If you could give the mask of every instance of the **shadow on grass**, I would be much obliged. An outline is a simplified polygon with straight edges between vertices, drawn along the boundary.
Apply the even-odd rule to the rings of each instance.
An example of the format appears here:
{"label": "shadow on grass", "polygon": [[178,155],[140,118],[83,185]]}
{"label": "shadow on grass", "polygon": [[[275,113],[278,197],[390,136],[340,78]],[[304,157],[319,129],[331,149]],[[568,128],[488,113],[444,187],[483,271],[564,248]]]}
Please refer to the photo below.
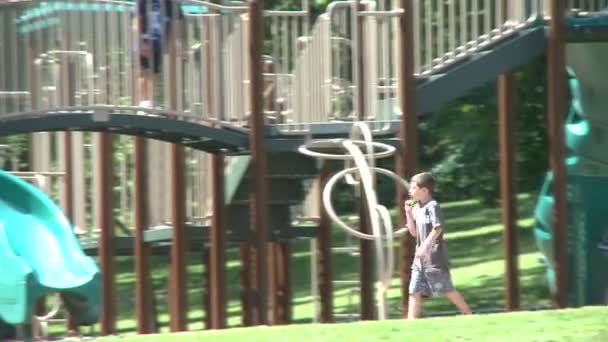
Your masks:
{"label": "shadow on grass", "polygon": [[[463,237],[446,241],[446,243],[451,265],[458,268],[475,265],[484,262],[495,260],[502,260],[504,256],[503,248],[502,231],[497,231],[468,237]],[[519,228],[519,249],[519,253],[528,253],[536,251],[536,247],[533,234],[531,227]]]}
{"label": "shadow on grass", "polygon": [[[449,239],[447,245],[452,267],[461,268],[503,258],[501,230],[496,230],[479,234]],[[451,232],[471,231],[480,227],[500,223],[500,208],[486,208],[475,201],[468,201],[464,204],[446,205],[444,209],[448,237]],[[310,244],[306,241],[298,240],[292,242],[291,276],[293,299],[291,303],[301,305],[311,304]],[[135,279],[133,261],[132,257],[120,257],[116,259],[119,320],[135,320],[134,301]],[[496,307],[503,305],[504,297],[504,283],[502,275],[487,275],[481,286],[459,288],[467,299],[473,303],[475,308]],[[203,321],[203,279],[203,252],[188,253],[188,268],[189,308],[200,312],[191,313],[189,318],[191,323],[197,323]],[[151,280],[157,295],[158,313],[166,320],[168,297],[166,293],[170,263],[168,256],[152,256],[151,261]],[[227,268],[227,296],[230,307],[240,306],[240,271],[238,246],[232,245],[227,248],[227,259],[230,264]],[[547,298],[543,275],[544,269],[540,265],[522,276],[522,302],[536,303],[542,298]],[[336,280],[358,280],[358,266],[359,258],[340,253],[334,255],[333,267]],[[520,254],[536,251],[531,228],[520,228]],[[520,217],[529,217],[533,211],[534,201],[532,196],[523,196],[518,201]],[[454,310],[453,306],[446,300],[430,299],[425,307],[429,311]],[[344,244],[346,234],[340,229],[334,227],[332,236],[335,245]],[[335,304],[335,312],[347,312],[353,308],[341,302]],[[240,308],[229,310],[228,316],[233,319],[240,316]],[[398,308],[399,298],[390,298],[391,307]],[[311,318],[298,316],[294,322],[310,322]],[[130,332],[133,328],[127,328],[120,332]]]}
{"label": "shadow on grass", "polygon": [[[490,309],[501,309],[505,307],[505,288],[504,279],[502,274],[497,274],[493,275],[481,275],[476,278],[481,282],[475,285],[461,284],[455,284],[456,288],[460,292],[471,307],[473,311],[482,311]],[[528,308],[550,307],[550,296],[548,288],[545,284],[545,268],[541,265],[533,267],[520,272],[520,304],[523,309]],[[443,312],[457,312],[456,308],[446,297],[433,297],[424,301],[423,306],[424,312],[432,315]],[[389,306],[395,311],[399,311],[399,298],[389,298]]]}

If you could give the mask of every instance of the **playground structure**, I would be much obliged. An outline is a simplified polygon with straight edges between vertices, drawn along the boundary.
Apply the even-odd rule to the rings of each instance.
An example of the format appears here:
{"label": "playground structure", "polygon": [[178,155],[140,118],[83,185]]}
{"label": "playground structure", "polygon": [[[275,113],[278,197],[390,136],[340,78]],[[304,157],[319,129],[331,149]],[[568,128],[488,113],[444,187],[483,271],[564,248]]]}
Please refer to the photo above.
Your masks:
{"label": "playground structure", "polygon": [[[552,1],[420,1],[335,1],[311,23],[311,12],[307,0],[295,11],[264,10],[261,3],[174,1],[174,6],[182,6],[183,22],[185,40],[166,37],[161,71],[157,77],[153,108],[138,108],[141,89],[137,80],[141,70],[132,25],[133,1],[26,1],[0,2],[0,44],[5,47],[0,54],[0,136],[31,132],[31,172],[49,175],[48,191],[56,194],[86,253],[100,256],[102,302],[99,321],[102,335],[116,332],[116,299],[113,259],[118,254],[133,254],[136,260],[136,300],[138,333],[154,332],[148,262],[151,253],[171,252],[170,306],[172,331],[186,330],[185,252],[191,248],[209,248],[206,320],[208,329],[226,327],[224,246],[229,242],[241,246],[243,325],[289,323],[289,241],[297,236],[317,240],[319,321],[332,322],[331,244],[328,219],[320,207],[319,194],[303,187],[304,180],[315,180],[317,191],[327,180],[316,161],[296,153],[299,147],[311,141],[347,137],[356,122],[366,122],[376,141],[399,146],[398,174],[404,178],[416,171],[416,114],[426,114],[469,90],[530,61],[547,50],[549,57],[558,55],[566,37],[586,50],[586,41],[602,39],[602,24],[569,21],[566,29],[554,29]],[[515,222],[512,162],[513,154],[509,132],[513,114],[510,102],[512,81],[508,76],[500,76],[501,153],[507,273],[507,304],[510,309],[518,308],[514,236]],[[373,254],[369,242],[361,242],[361,319],[374,319]],[[549,117],[552,137],[564,136],[560,120],[560,71],[564,62],[550,57]],[[556,212],[565,215],[565,170],[560,170],[560,139],[554,140],[552,153]],[[566,306],[564,272],[575,264],[564,259],[565,253],[547,253],[558,273],[554,286],[560,306]],[[557,251],[566,250],[565,216],[559,216],[554,226],[545,226],[547,232],[556,232],[547,242]],[[608,7],[603,1],[568,1],[559,11],[577,9],[592,13]],[[115,162],[112,149],[121,148],[123,158]],[[602,84],[590,79],[588,89],[601,89]],[[402,279],[407,280],[407,263],[401,262]],[[127,234],[118,234],[114,227],[126,227]],[[362,224],[359,231],[370,234],[369,228]]]}
{"label": "playground structure", "polygon": [[[371,133],[368,127],[362,122],[356,122],[353,126],[350,139],[321,140],[303,145],[298,149],[300,153],[313,157],[332,160],[344,160],[346,164],[353,163],[355,167],[348,167],[332,176],[327,182],[322,190],[323,208],[332,220],[350,234],[358,238],[374,241],[374,250],[377,272],[376,291],[377,319],[386,319],[388,315],[387,300],[387,292],[391,284],[395,264],[394,247],[394,238],[406,233],[407,229],[403,228],[393,232],[393,225],[388,209],[383,205],[379,203],[375,190],[375,175],[383,175],[393,179],[397,185],[402,187],[406,194],[410,188],[406,181],[392,171],[383,168],[375,167],[375,159],[389,157],[394,154],[395,148],[389,145],[373,142]],[[338,216],[333,208],[331,194],[336,182],[343,177],[349,185],[360,186],[358,195],[364,203],[362,210],[366,210],[371,228],[371,235],[351,227]],[[344,154],[314,152],[312,149],[320,147],[332,149],[344,149]],[[361,145],[365,146],[364,152],[357,146]],[[358,136],[362,140],[356,140]]]}

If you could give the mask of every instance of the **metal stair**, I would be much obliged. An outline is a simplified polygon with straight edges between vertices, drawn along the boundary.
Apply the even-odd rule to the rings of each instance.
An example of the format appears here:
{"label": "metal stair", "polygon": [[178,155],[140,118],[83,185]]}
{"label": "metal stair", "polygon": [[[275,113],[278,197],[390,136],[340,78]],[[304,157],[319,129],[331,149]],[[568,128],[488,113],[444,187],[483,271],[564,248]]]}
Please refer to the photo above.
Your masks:
{"label": "metal stair", "polygon": [[[269,153],[267,169],[269,214],[270,224],[270,240],[280,240],[298,237],[313,237],[316,230],[293,226],[292,221],[291,207],[302,203],[306,195],[303,182],[316,176],[318,172],[316,161],[296,152]],[[240,156],[235,158],[240,158],[230,169],[226,176],[226,201],[228,216],[228,238],[237,241],[245,241],[249,239],[250,188],[252,185],[250,156]]]}

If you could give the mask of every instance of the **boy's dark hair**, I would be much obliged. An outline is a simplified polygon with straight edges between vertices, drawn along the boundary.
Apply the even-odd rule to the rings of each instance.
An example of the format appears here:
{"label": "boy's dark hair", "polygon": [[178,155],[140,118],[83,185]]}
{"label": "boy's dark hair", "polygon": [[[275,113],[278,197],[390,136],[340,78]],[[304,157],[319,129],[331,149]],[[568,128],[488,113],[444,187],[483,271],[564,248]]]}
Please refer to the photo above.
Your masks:
{"label": "boy's dark hair", "polygon": [[416,182],[419,188],[426,188],[432,193],[434,189],[435,184],[435,180],[431,173],[427,172],[423,172],[417,174],[412,177],[411,181]]}

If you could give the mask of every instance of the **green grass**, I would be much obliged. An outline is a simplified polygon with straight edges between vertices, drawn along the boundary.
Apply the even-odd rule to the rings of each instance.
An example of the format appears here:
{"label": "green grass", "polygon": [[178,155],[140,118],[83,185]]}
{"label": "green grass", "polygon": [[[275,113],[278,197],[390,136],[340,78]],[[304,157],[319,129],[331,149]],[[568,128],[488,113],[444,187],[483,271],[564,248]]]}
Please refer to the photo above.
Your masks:
{"label": "green grass", "polygon": [[[474,310],[479,311],[504,307],[504,267],[502,243],[502,228],[499,208],[485,208],[476,199],[442,204],[446,221],[446,238],[455,286],[461,291]],[[520,254],[519,259],[521,303],[525,307],[550,307],[549,295],[544,279],[544,266],[539,262],[540,255],[536,249],[532,233],[534,198],[528,195],[518,197],[519,217],[519,236]],[[294,323],[312,323],[313,309],[310,287],[310,241],[297,240],[292,243],[292,268],[293,313]],[[133,303],[135,283],[132,257],[119,257],[116,263],[118,274],[116,280],[119,297],[118,304],[118,329],[122,334],[135,330],[134,307]],[[188,266],[189,312],[189,330],[203,330],[202,292],[203,284],[202,254],[191,253]],[[239,273],[238,249],[234,246],[228,249],[227,278],[229,326],[240,326]],[[343,254],[335,254],[334,259],[335,280],[358,279],[357,258]],[[159,292],[167,288],[169,263],[168,256],[155,256],[152,260],[152,279],[155,289]],[[358,296],[349,296],[349,288],[335,288],[334,312],[358,312]],[[400,295],[398,275],[396,271],[393,287],[389,292],[390,317],[400,317],[399,304]],[[453,311],[454,307],[445,298],[429,299],[423,306],[426,313]],[[158,293],[159,320],[165,332],[169,321],[166,296]],[[347,238],[339,228],[335,228],[333,236],[335,245],[344,245]],[[55,326],[52,331],[56,334],[62,334],[63,327]]]}
{"label": "green grass", "polygon": [[100,341],[120,341],[124,342],[157,341],[187,342],[202,341],[246,341],[251,342],[264,341],[321,341],[325,342],[360,341],[473,341],[477,342],[488,341],[506,341],[531,342],[550,341],[554,342],[567,341],[579,342],[590,341],[608,341],[608,307],[587,307],[578,309],[510,313],[436,318],[413,321],[393,320],[324,325],[298,325],[270,327],[239,328],[220,331],[209,331],[159,335],[133,336],[125,336],[118,338],[105,338]]}

